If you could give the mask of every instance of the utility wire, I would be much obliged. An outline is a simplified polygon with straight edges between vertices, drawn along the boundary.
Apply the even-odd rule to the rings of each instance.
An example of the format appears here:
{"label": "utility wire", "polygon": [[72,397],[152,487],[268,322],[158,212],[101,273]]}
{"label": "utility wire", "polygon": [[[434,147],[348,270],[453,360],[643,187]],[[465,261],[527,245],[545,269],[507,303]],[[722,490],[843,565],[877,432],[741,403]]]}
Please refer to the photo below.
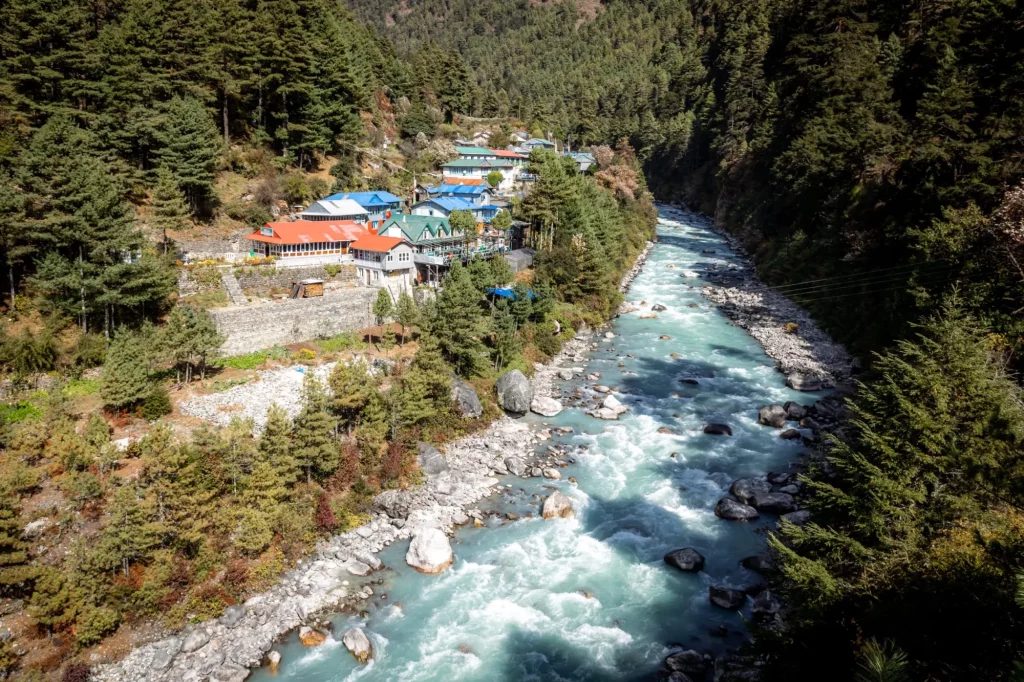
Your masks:
{"label": "utility wire", "polygon": [[791,288],[798,288],[810,284],[870,276],[880,273],[901,270],[911,270],[942,263],[947,263],[946,258],[941,260],[927,261],[920,263],[910,264],[855,273],[847,275],[809,280],[802,282],[791,283],[774,287],[775,289],[780,290]]}
{"label": "utility wire", "polygon": [[916,275],[923,277],[946,273],[952,270],[952,266],[943,266],[926,269],[922,271],[914,271],[866,278],[859,280],[850,280],[838,282],[834,284],[814,285],[796,289],[792,289],[778,292],[790,296],[797,296],[826,291],[837,291],[857,287],[905,281],[911,276]]}
{"label": "utility wire", "polygon": [[828,300],[853,296],[863,296],[867,295],[908,289],[912,286],[941,284],[956,279],[955,277],[945,276],[935,280],[922,281],[913,285],[905,285],[879,289],[870,289],[865,291],[853,292],[844,294],[819,296],[813,298],[800,300],[795,298],[795,302],[801,305],[822,300]]}

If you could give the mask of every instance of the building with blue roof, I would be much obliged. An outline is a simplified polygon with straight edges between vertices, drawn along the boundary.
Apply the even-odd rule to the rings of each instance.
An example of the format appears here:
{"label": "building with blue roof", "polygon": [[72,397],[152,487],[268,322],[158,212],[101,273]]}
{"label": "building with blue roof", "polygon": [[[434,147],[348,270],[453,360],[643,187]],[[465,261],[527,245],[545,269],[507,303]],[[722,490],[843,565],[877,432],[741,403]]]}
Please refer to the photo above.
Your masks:
{"label": "building with blue roof", "polygon": [[418,203],[413,206],[411,211],[412,215],[448,218],[452,212],[459,210],[467,210],[471,212],[478,223],[490,223],[499,210],[497,206],[493,206],[489,204],[478,204],[469,198],[454,196],[438,196]]}
{"label": "building with blue roof", "polygon": [[486,205],[490,204],[493,196],[493,191],[485,185],[477,185],[451,184],[445,183],[439,186],[427,188],[428,195],[432,198],[437,197],[458,197],[467,199],[478,205]]}
{"label": "building with blue roof", "polygon": [[351,200],[363,207],[368,215],[370,229],[379,229],[392,214],[400,214],[404,212],[404,199],[386,191],[370,191],[332,194],[326,200]]}

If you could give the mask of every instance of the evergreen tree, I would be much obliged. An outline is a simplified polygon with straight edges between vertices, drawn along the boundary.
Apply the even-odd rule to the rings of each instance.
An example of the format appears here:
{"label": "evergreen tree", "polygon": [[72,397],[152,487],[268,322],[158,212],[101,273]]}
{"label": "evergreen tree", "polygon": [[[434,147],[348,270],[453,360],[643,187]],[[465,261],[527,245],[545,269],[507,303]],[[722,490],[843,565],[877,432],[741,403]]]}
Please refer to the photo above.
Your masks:
{"label": "evergreen tree", "polygon": [[29,558],[28,551],[30,544],[23,539],[23,528],[13,496],[9,492],[5,491],[0,497],[0,595],[10,591],[32,577],[32,571],[29,565]]}
{"label": "evergreen tree", "polygon": [[197,99],[176,97],[167,103],[158,136],[161,146],[156,153],[162,166],[171,175],[186,198],[192,212],[196,213],[212,193],[216,164],[221,152],[216,129],[204,106]]}
{"label": "evergreen tree", "polygon": [[122,329],[115,334],[108,350],[103,373],[101,391],[105,404],[116,410],[123,410],[139,403],[147,396],[150,389],[148,360],[139,338],[135,333]]}
{"label": "evergreen tree", "polygon": [[64,628],[74,621],[77,611],[74,598],[63,574],[57,569],[50,567],[41,568],[34,582],[33,591],[28,601],[27,611],[34,621],[51,632]]}
{"label": "evergreen tree", "polygon": [[[296,459],[291,436],[292,428],[286,412],[275,404],[268,409],[266,422],[258,444],[257,464],[264,462],[268,464],[276,477],[279,485],[287,487],[298,481],[299,471],[299,464]],[[257,470],[254,469],[254,479]]]}
{"label": "evergreen tree", "polygon": [[393,302],[390,293],[387,288],[381,288],[373,306],[373,312],[378,324],[383,324],[386,319],[392,316],[394,309]]}
{"label": "evergreen tree", "polygon": [[189,219],[190,211],[185,196],[181,191],[173,175],[165,167],[157,170],[157,180],[152,193],[151,205],[152,217],[149,224],[162,234],[163,253],[167,253],[169,243],[167,235],[168,231],[177,232],[185,230],[190,226]]}
{"label": "evergreen tree", "polygon": [[129,577],[129,569],[131,564],[145,559],[154,543],[153,531],[135,488],[129,484],[124,484],[118,488],[106,509],[108,520],[102,534],[102,539],[99,551],[110,569],[121,571],[125,578]]}
{"label": "evergreen tree", "polygon": [[407,340],[407,328],[420,324],[421,320],[421,316],[419,308],[412,297],[408,292],[403,290],[400,294],[397,304],[395,314],[402,328],[402,344]]}
{"label": "evergreen tree", "polygon": [[190,554],[195,552],[206,540],[210,522],[208,516],[208,504],[213,494],[204,484],[205,476],[197,460],[196,451],[188,445],[175,442],[169,425],[159,423],[141,442],[141,458],[146,484],[147,502],[152,507],[153,532],[158,533],[164,543],[178,548]]}
{"label": "evergreen tree", "polygon": [[294,429],[294,454],[299,466],[305,469],[307,483],[312,481],[314,471],[318,478],[328,476],[337,469],[339,462],[339,450],[335,432],[338,420],[330,414],[331,399],[324,384],[311,373],[307,373],[304,378],[300,403],[302,408],[295,420]]}
{"label": "evergreen tree", "polygon": [[332,410],[339,418],[342,424],[350,431],[359,424],[364,409],[373,395],[377,393],[378,382],[369,373],[366,364],[360,361],[354,361],[349,364],[341,361],[334,367],[328,381],[333,394]]}
{"label": "evergreen tree", "polygon": [[481,313],[480,308],[481,294],[474,286],[467,271],[456,261],[452,266],[446,279],[444,287],[437,299],[435,316],[430,320],[430,333],[437,340],[441,353],[453,366],[459,375],[468,376],[476,371],[483,351],[481,336]]}
{"label": "evergreen tree", "polygon": [[224,342],[225,338],[218,333],[212,317],[205,311],[190,305],[176,306],[168,318],[166,326],[163,330],[162,344],[166,350],[174,359],[179,367],[184,366],[185,383],[189,383],[193,375],[193,368],[198,367],[203,379],[205,374],[207,359],[215,354],[217,348]]}

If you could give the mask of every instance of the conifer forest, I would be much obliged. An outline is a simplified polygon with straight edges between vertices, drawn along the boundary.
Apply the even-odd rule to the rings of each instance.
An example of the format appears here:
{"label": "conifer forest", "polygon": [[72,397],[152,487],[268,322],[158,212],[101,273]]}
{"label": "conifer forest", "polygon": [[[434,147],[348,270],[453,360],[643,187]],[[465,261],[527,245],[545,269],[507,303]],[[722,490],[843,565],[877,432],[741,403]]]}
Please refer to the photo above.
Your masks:
{"label": "conifer forest", "polygon": [[[424,485],[423,443],[442,449],[505,417],[504,380],[513,372],[529,378],[584,330],[599,328],[624,311],[620,283],[656,237],[659,202],[702,214],[749,256],[759,280],[796,303],[857,360],[858,370],[841,391],[838,425],[810,440],[798,487],[806,524],[782,519],[764,532],[765,584],[782,606],[778,617],[745,621],[741,672],[668,670],[661,679],[888,682],[1024,681],[1024,6],[1017,0],[102,0],[0,1],[0,680],[85,682],[105,663],[161,632],[202,624],[268,590],[324,542],[373,520],[381,494]],[[318,204],[350,232],[335,261],[311,260],[298,277],[323,283],[323,301],[375,285],[358,326],[235,353],[226,310],[300,304],[287,273],[289,226],[314,230]],[[292,399],[244,410],[187,407],[300,370]],[[394,197],[387,210],[368,206],[369,196]]]}

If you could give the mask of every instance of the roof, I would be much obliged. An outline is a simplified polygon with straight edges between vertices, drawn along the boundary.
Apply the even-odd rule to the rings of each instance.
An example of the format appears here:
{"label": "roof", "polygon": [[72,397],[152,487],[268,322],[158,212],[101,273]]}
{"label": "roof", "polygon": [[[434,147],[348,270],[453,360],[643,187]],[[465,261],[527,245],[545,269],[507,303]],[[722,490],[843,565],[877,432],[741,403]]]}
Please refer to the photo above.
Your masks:
{"label": "roof", "polygon": [[447,178],[440,186],[434,187],[427,187],[428,193],[432,195],[470,197],[475,197],[492,191],[489,187],[482,184],[476,184],[470,185],[463,183],[450,183]]}
{"label": "roof", "polygon": [[476,207],[472,201],[461,197],[451,196],[440,196],[435,198],[429,199],[419,203],[414,206],[431,203],[447,211],[466,210],[472,210]]}
{"label": "roof", "polygon": [[406,215],[391,217],[379,231],[384,232],[392,226],[398,226],[409,241],[413,243],[419,243],[425,240],[437,238],[442,233],[446,236],[451,236],[451,226],[446,218],[430,216]]}
{"label": "roof", "polygon": [[493,158],[489,159],[459,159],[441,165],[444,168],[454,168],[459,167],[470,168],[474,168],[478,167],[483,168],[493,167],[497,168],[506,167],[511,167],[511,162],[506,160]]}
{"label": "roof", "polygon": [[364,208],[380,206],[384,206],[397,203],[402,203],[403,199],[387,191],[367,191],[363,192],[339,193],[328,196],[326,199],[334,201],[347,199],[351,199]]}
{"label": "roof", "polygon": [[511,150],[500,150],[496,149],[491,151],[499,158],[522,159],[524,160],[529,158],[515,151]]}
{"label": "roof", "polygon": [[367,232],[367,234],[349,246],[353,249],[357,249],[376,252],[386,252],[391,250],[401,244],[406,242],[404,238],[381,236]]}
{"label": "roof", "polygon": [[493,150],[479,146],[457,146],[456,149],[460,155],[472,155],[495,156],[497,155]]}
{"label": "roof", "polygon": [[582,159],[587,160],[594,161],[593,153],[587,152],[565,152],[564,156],[569,156],[575,159]]}
{"label": "roof", "polygon": [[486,180],[482,178],[463,178],[452,177],[448,178],[444,178],[442,186],[449,185],[479,186],[485,189],[487,189]]}
{"label": "roof", "polygon": [[344,241],[354,241],[371,234],[364,226],[352,221],[319,221],[297,220],[290,222],[273,222],[264,224],[264,228],[270,228],[273,232],[273,236],[264,235],[260,229],[252,233],[247,238],[254,241],[272,244],[297,244],[319,242]]}
{"label": "roof", "polygon": [[548,140],[539,138],[532,138],[522,143],[525,145],[537,146],[537,145],[554,147],[556,145],[554,143]]}
{"label": "roof", "polygon": [[343,198],[337,199],[329,197],[328,198],[315,202],[302,212],[300,215],[308,214],[338,216],[341,217],[350,216],[367,215],[367,210],[357,202],[351,199]]}

